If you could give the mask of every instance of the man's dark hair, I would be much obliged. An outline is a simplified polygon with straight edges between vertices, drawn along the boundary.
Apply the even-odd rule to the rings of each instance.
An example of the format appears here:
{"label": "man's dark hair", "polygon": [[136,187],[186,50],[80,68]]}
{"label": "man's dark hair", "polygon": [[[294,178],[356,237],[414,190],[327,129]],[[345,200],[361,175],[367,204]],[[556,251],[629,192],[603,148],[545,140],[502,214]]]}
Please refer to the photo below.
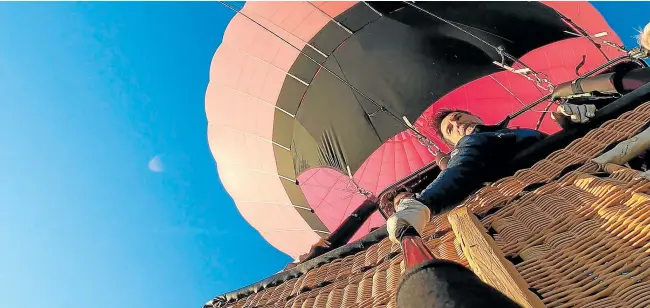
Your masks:
{"label": "man's dark hair", "polygon": [[429,125],[433,128],[436,133],[436,135],[446,143],[453,146],[453,144],[443,136],[441,127],[443,119],[449,115],[456,112],[470,115],[474,115],[470,112],[465,110],[459,109],[450,109],[446,108],[438,111],[430,122]]}

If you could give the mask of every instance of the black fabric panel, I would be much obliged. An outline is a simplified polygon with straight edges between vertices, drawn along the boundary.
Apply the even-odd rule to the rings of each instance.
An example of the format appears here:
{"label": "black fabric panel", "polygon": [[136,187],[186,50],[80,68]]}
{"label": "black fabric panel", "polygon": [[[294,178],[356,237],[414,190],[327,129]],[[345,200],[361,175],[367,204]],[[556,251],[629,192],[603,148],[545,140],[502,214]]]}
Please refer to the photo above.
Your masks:
{"label": "black fabric panel", "polygon": [[289,73],[295,76],[306,83],[310,83],[319,69],[321,67],[316,63],[323,63],[327,59],[321,54],[312,48],[312,47],[306,46],[303,49],[301,55],[300,53],[289,71]]}
{"label": "black fabric panel", "polygon": [[[302,136],[294,134],[294,151],[301,161],[307,161],[301,166],[295,166],[303,168],[317,167],[320,161],[326,161],[330,167],[337,168],[346,174],[346,165],[350,165],[352,170],[356,170],[368,155],[368,149],[377,149],[383,141],[368,120],[365,110],[357,101],[350,88],[329,73],[321,72],[314,80],[306,93],[296,118],[309,134],[308,140],[316,140],[319,148],[311,149],[309,143],[303,144]],[[342,74],[340,70],[329,65],[333,59],[329,59],[326,66],[337,74]],[[312,157],[319,156],[319,161],[305,160],[306,157]],[[297,175],[307,169],[297,169]],[[386,122],[387,126],[392,122]]]}
{"label": "black fabric panel", "polygon": [[[305,137],[303,132],[293,134],[294,159],[301,163],[295,166],[297,175],[310,168],[326,165],[344,171],[347,164],[354,173],[370,154],[384,142],[406,128],[401,119],[404,115],[413,123],[431,104],[459,86],[499,70],[492,62],[502,60],[495,50],[462,32],[411,7],[404,7],[367,24],[337,48],[324,65],[395,115],[396,119],[356,92],[328,72],[321,69],[311,82],[300,103],[296,118],[312,138]],[[447,19],[467,25],[465,29],[496,46],[502,46],[516,58],[533,49],[569,37],[561,30],[570,30],[553,10],[542,4],[525,2],[424,2],[419,5]],[[324,46],[333,46],[341,38],[331,33],[342,30],[332,22],[314,39]],[[359,4],[342,14],[341,20],[351,20],[369,18],[368,8]],[[294,96],[290,101],[278,100],[279,107],[289,111],[297,105]],[[299,59],[292,68],[292,73],[305,69],[306,65]],[[314,141],[318,142],[318,149],[309,149]]]}
{"label": "black fabric panel", "polygon": [[[357,33],[334,53],[350,83],[377,101],[381,101],[391,111],[400,117],[406,115],[410,121],[415,121],[429,105],[454,89],[468,82],[499,70],[491,61],[502,61],[495,50],[455,28],[410,7],[406,7],[372,23]],[[531,50],[571,36],[561,31],[571,29],[560,19],[555,11],[540,3],[518,2],[514,3],[496,2],[423,2],[418,5],[446,19],[464,24],[466,30],[496,46],[502,46],[516,58]]]}
{"label": "black fabric panel", "polygon": [[331,55],[334,50],[345,40],[351,36],[351,34],[335,23],[331,21],[323,27],[314,37],[309,43],[319,50],[327,55]]}
{"label": "black fabric panel", "polygon": [[401,9],[407,6],[407,4],[402,1],[372,1],[370,2],[366,2],[370,5],[376,10],[385,15],[393,12],[399,9]]}
{"label": "black fabric panel", "polygon": [[[273,141],[285,147],[290,148],[291,146],[291,135],[293,128],[293,123],[296,119],[281,111],[276,110],[274,114],[273,133]],[[290,95],[291,90],[290,87],[285,87],[280,95]],[[279,164],[277,169],[281,169],[282,166]],[[303,90],[307,88],[303,86]]]}
{"label": "black fabric panel", "polygon": [[[292,139],[292,134],[295,124],[299,124],[294,118],[281,111],[276,111],[274,117],[273,137],[274,141],[288,148],[293,148]],[[276,165],[279,174],[290,178],[297,179],[293,152],[277,146],[273,147]],[[298,184],[282,180],[281,182],[292,204],[301,206],[310,207]],[[327,228],[312,210],[307,210],[296,208],[296,210],[310,227],[314,230],[328,231]],[[288,97],[291,95],[301,95],[300,88],[304,92],[307,87],[290,77],[285,80],[285,86],[282,90],[280,96]],[[318,145],[312,140],[312,145],[307,148],[318,149]],[[293,86],[287,86],[288,83]]]}
{"label": "black fabric panel", "polygon": [[[275,148],[276,160],[279,174],[289,174],[289,167],[294,171],[307,169],[314,165],[318,166],[335,165],[341,161],[329,154],[332,152],[320,151],[319,145],[300,123],[287,118],[286,115],[276,114],[274,125],[274,141],[298,150],[291,156],[291,161],[286,160],[285,150]],[[329,55],[345,40],[351,35],[334,22],[329,22],[314,38],[310,43],[321,51]],[[357,30],[380,17],[363,3],[359,3],[337,17],[337,21],[353,31]],[[307,88],[291,77],[287,76],[278,100],[278,106],[292,113],[296,113],[299,105]],[[306,82],[311,82],[320,67],[302,54],[289,71]],[[308,202],[298,187],[282,180],[292,204],[308,206]],[[313,230],[328,230],[313,212],[297,210]],[[323,62],[324,58],[307,45],[303,51],[319,62]],[[299,140],[300,147],[296,147],[293,140]]]}
{"label": "black fabric panel", "polygon": [[[551,8],[539,2],[458,2],[417,2],[416,5],[459,26],[465,30],[495,46],[503,46],[508,53],[518,58],[530,51],[541,46],[564,39],[574,37],[562,31],[573,31],[567,24],[563,22],[558,13]],[[443,38],[453,41],[464,41],[476,48],[480,49],[493,60],[500,62],[501,58],[494,49],[451,26],[412,7],[408,6],[391,14],[390,18],[416,29],[427,32],[428,36],[436,40]],[[448,48],[444,47],[446,52],[456,52],[456,48]]]}
{"label": "black fabric panel", "polygon": [[359,2],[335,18],[337,21],[345,26],[353,32],[355,32],[362,28],[368,24],[380,18],[380,16],[365,4],[361,2]]}
{"label": "black fabric panel", "polygon": [[[275,146],[274,151],[275,159],[278,170],[278,174],[291,178],[297,178],[295,174],[293,161],[291,152],[279,147]],[[290,200],[291,204],[299,206],[303,206],[309,208],[310,206],[300,188],[297,184],[289,182],[290,181],[280,180]],[[296,210],[301,216],[312,230],[328,231],[327,227],[322,222],[313,211],[300,208],[296,208]],[[323,235],[322,233],[318,233],[319,235]]]}
{"label": "black fabric panel", "polygon": [[[429,105],[441,97],[463,84],[483,76],[497,71],[497,67],[492,63],[493,59],[484,54],[481,49],[463,40],[456,40],[440,36],[429,36],[425,33],[389,18],[383,18],[367,26],[337,50],[334,56],[344,72],[348,82],[399,117],[406,116],[413,123]],[[392,124],[394,130],[383,133],[389,138],[403,130],[404,126]],[[377,123],[374,117],[372,122],[377,127],[385,127],[385,123]],[[369,108],[370,103],[363,98],[362,103]]]}
{"label": "black fabric panel", "polygon": [[[294,184],[287,181],[281,181],[292,203],[296,205],[310,207],[300,188],[299,185]],[[302,217],[312,230],[328,231],[327,227],[321,221],[314,212],[309,211],[302,209],[295,209]],[[324,236],[327,234],[321,233],[316,233],[320,236]]]}
{"label": "black fabric panel", "polygon": [[[292,78],[288,76],[285,79],[283,86],[279,95],[277,105],[284,110],[295,115],[303,96],[308,87]],[[287,147],[291,147],[292,141],[293,128],[295,119],[285,113],[280,111],[276,111],[274,116],[273,129],[273,141]]]}
{"label": "black fabric panel", "polygon": [[[298,81],[292,77],[287,76],[284,82],[277,101],[277,106],[283,110],[295,115],[301,102],[304,95],[308,88],[308,86]],[[275,141],[275,134],[274,139]]]}
{"label": "black fabric panel", "polygon": [[296,178],[292,157],[291,151],[285,149],[274,145],[274,156],[276,164],[278,174],[290,178]]}
{"label": "black fabric panel", "polygon": [[338,160],[336,157],[323,156],[319,150],[320,149],[320,145],[300,123],[299,121],[293,121],[293,136],[291,148],[292,152],[293,166],[298,174],[314,166],[337,166]]}

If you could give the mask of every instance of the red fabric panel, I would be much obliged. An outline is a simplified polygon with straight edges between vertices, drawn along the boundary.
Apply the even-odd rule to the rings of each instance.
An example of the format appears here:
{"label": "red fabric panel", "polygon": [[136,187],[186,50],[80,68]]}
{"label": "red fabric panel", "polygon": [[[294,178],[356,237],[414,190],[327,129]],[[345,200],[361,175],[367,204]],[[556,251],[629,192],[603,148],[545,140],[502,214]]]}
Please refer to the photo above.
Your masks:
{"label": "red fabric panel", "polygon": [[[427,123],[440,108],[456,108],[468,110],[482,117],[487,124],[495,124],[503,120],[505,116],[520,109],[523,105],[533,102],[547,93],[537,87],[534,83],[519,75],[503,71],[479,79],[464,85],[446,95],[425,111],[415,124],[421,131],[431,138],[445,150],[450,150],[436,136]],[[433,161],[434,157],[410,132],[404,132],[397,135],[377,149],[353,176],[359,185],[376,194],[380,193],[383,189]],[[581,74],[605,62],[604,57],[589,41],[581,38],[573,38],[551,44],[530,52],[520,59],[539,73],[546,74],[551,82],[556,84],[568,81],[576,78],[575,69],[582,60],[582,55],[586,56],[585,62],[580,70]],[[316,212],[318,216],[329,221],[343,221],[349,212],[361,204],[362,198],[354,204],[340,200],[341,196],[333,193],[316,202],[327,204]],[[543,110],[547,103],[543,103],[532,110],[511,121],[510,127],[534,128]],[[539,130],[549,133],[558,132],[559,126],[546,115]],[[356,239],[366,234],[370,228],[383,224],[384,220],[379,215],[380,221],[367,222],[355,236]],[[622,54],[613,48],[604,48],[606,54],[612,58]],[[312,195],[310,188],[301,186],[306,196]],[[339,225],[327,224],[331,231]],[[520,103],[510,92],[517,96],[521,101]]]}
{"label": "red fabric panel", "polygon": [[[275,117],[279,111],[274,108],[288,71],[300,52],[241,15],[235,15],[225,32],[222,42],[215,54],[210,69],[210,79],[205,98],[209,145],[217,164],[220,178],[225,188],[232,197],[243,217],[273,246],[295,258],[306,251],[320,236],[315,233],[293,206],[282,184],[285,180],[278,177],[273,145],[271,141]],[[350,7],[356,2],[325,2],[317,4],[325,13],[306,2],[248,2],[241,11],[300,49],[309,41],[333,18]]]}
{"label": "red fabric panel", "polygon": [[567,1],[542,1],[542,3],[554,9],[566,17],[572,20],[576,24],[582,28],[588,33],[592,35],[602,32],[608,32],[608,36],[602,38],[622,45],[621,40],[604,18],[593,5],[586,1],[575,1],[571,2]]}
{"label": "red fabric panel", "polygon": [[[288,197],[275,173],[273,147],[267,140],[271,138],[276,102],[287,71],[300,53],[255,24],[238,15],[233,18],[213,59],[206,99],[206,112],[210,125],[208,132],[210,147],[217,161],[222,182],[235,201],[242,214],[272,245],[294,257],[306,251],[318,236],[307,228],[294,208],[287,206]],[[521,108],[521,104],[504,87],[516,94],[526,105],[544,94],[528,80],[508,72],[500,72],[469,83],[448,94],[426,110],[414,125],[448,151],[428,126],[428,120],[442,107],[466,108],[483,117],[487,123],[496,123],[515,110]],[[306,2],[253,2],[246,4],[244,12],[299,48],[303,47],[327,22],[357,2],[313,2],[323,13]],[[355,181],[374,194],[432,161],[434,157],[411,133],[403,132],[388,141],[372,154],[354,175]],[[331,169],[320,168],[304,172],[298,179],[309,204],[329,230],[335,230],[345,218],[360,205],[364,197],[356,193],[347,176]],[[580,71],[582,73],[604,62],[603,57],[586,38],[575,38],[545,46],[522,57],[523,61],[538,71],[546,73],[552,82],[559,83],[575,78],[575,67],[586,54],[586,63]],[[618,43],[622,42],[594,7],[587,2],[544,2],[580,25],[590,34],[609,32],[605,39]],[[534,127],[540,114],[532,110],[511,122],[511,126]],[[386,222],[376,213],[355,235],[353,240],[365,235],[371,228],[381,226]],[[550,134],[559,128],[547,116],[540,128]],[[284,214],[268,223],[266,213]],[[606,53],[613,57],[620,53],[608,48]],[[545,103],[534,109],[544,109]]]}
{"label": "red fabric panel", "polygon": [[308,202],[317,215],[330,231],[334,231],[343,221],[350,214],[366,199],[363,195],[359,194],[347,175],[342,174],[337,170],[329,168],[314,168],[305,172],[298,177],[301,188]]}

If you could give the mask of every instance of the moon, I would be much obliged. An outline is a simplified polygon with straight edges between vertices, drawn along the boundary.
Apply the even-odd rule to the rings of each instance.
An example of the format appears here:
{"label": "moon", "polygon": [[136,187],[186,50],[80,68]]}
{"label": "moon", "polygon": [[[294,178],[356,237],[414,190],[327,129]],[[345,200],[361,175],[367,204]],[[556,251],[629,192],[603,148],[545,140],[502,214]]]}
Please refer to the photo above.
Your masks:
{"label": "moon", "polygon": [[148,166],[149,170],[153,172],[159,173],[164,171],[161,155],[158,155],[154,157],[149,161]]}

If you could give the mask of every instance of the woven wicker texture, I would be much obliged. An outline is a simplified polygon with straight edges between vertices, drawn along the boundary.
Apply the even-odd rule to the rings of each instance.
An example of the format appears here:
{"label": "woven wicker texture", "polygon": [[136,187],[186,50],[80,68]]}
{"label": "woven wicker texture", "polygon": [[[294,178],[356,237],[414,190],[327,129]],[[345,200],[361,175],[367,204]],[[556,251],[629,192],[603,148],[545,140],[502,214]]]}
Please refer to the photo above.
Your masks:
{"label": "woven wicker texture", "polygon": [[[650,307],[650,285],[645,274],[650,267],[650,261],[647,244],[650,237],[650,182],[644,179],[637,179],[638,171],[619,166],[602,169],[590,160],[604,151],[608,146],[632,136],[644,127],[650,120],[650,106],[646,104],[609,122],[527,170],[520,171],[515,176],[495,185],[505,202],[483,202],[470,205],[478,212],[500,206],[498,211],[482,219],[482,223],[494,232],[494,239],[506,255],[523,259],[516,267],[528,284],[540,294],[546,307]],[[547,184],[529,193],[515,195],[520,187],[537,182],[539,178],[553,179],[561,174],[560,166],[569,166],[576,163],[582,163],[581,167],[553,181],[546,180]]]}
{"label": "woven wicker texture", "polygon": [[[303,308],[318,307],[395,307],[394,296],[402,274],[405,268],[399,246],[392,244],[387,238],[359,253],[342,258],[321,266],[300,277],[271,288],[266,289],[233,303],[229,307],[299,307]],[[455,243],[453,233],[445,215],[432,218],[433,223],[429,224],[423,233],[423,240],[436,257],[452,260],[468,266],[459,248]]]}
{"label": "woven wicker texture", "polygon": [[[638,171],[619,166],[604,168],[589,161],[615,144],[632,136],[650,122],[650,103],[646,103],[614,120],[609,121],[563,149],[555,152],[531,167],[483,188],[462,203],[478,215],[506,256],[522,259],[515,267],[529,285],[539,293],[547,307],[650,307],[650,244],[650,181],[636,178]],[[394,297],[404,266],[400,248],[385,239],[365,250],[321,266],[275,287],[268,288],[232,303],[228,307],[291,307],[295,308],[328,307],[395,307]],[[433,217],[422,236],[424,241],[436,257],[455,261],[468,266],[445,215]],[[542,184],[528,193],[524,190],[532,184]],[[570,172],[565,172],[570,165],[578,168]]]}

